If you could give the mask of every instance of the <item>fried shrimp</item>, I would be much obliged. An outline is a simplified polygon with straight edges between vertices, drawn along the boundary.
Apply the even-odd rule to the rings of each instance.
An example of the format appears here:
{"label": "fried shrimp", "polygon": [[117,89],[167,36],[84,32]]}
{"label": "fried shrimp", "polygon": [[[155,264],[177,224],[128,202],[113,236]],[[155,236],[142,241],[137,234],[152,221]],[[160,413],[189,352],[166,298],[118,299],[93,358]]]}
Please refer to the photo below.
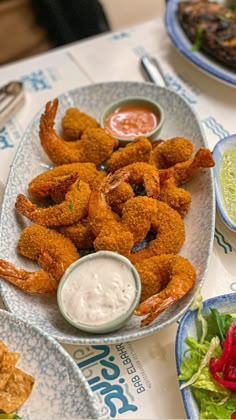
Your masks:
{"label": "fried shrimp", "polygon": [[[145,188],[147,196],[155,198],[159,197],[160,189],[160,182],[159,173],[157,169],[151,165],[147,163],[143,162],[138,162],[126,166],[122,168],[122,171],[128,171],[129,175],[126,182],[128,182],[131,184],[143,184]],[[116,172],[119,173],[119,171]]]}
{"label": "fried shrimp", "polygon": [[88,214],[93,233],[96,238],[94,241],[94,247],[96,251],[103,250],[110,250],[121,254],[125,256],[129,255],[130,251],[134,245],[132,232],[131,233],[123,227],[116,215],[106,201],[106,196],[109,192],[126,179],[128,172],[126,171],[123,175],[121,172],[119,178],[110,174],[104,180],[100,190],[92,191],[90,196],[88,210]]}
{"label": "fried shrimp", "polygon": [[157,210],[157,205],[156,200],[150,198],[145,196],[138,196],[128,200],[124,205],[122,211],[122,225],[133,234],[133,238],[134,244],[137,244],[145,238],[151,227],[151,221],[155,218]]}
{"label": "fried shrimp", "polygon": [[88,213],[93,231],[96,237],[94,244],[95,250],[109,250],[117,252],[129,258],[133,246],[145,237],[150,228],[150,220],[155,212],[155,200],[148,201],[149,197],[134,197],[125,202],[123,206],[121,219],[117,219],[108,204],[106,198],[110,191],[117,188],[123,180],[124,181],[130,174],[125,170],[120,170],[115,173],[107,176],[104,180],[101,191],[92,191],[89,202],[89,213]]}
{"label": "fried shrimp", "polygon": [[68,140],[75,140],[79,139],[84,130],[88,128],[95,128],[100,127],[98,123],[94,118],[87,114],[83,112],[82,112],[77,108],[68,108],[61,122],[63,133]]}
{"label": "fried shrimp", "polygon": [[125,146],[124,148],[120,148],[111,155],[107,161],[107,172],[114,172],[119,169],[123,167],[132,163],[139,162],[148,162],[150,157],[151,149],[152,149],[151,144],[147,138],[143,136],[140,136],[130,143]]}
{"label": "fried shrimp", "polygon": [[106,159],[110,157],[114,149],[118,147],[118,141],[110,135],[102,128],[92,128],[85,130],[81,137],[81,146],[79,150],[81,156],[82,162],[93,162],[98,166],[102,164]]}
{"label": "fried shrimp", "polygon": [[164,141],[157,141],[157,143],[153,142],[152,146],[153,146],[150,157],[149,163],[155,166],[159,169],[165,169],[175,165],[176,163],[183,162],[189,159],[193,152],[193,145],[191,141],[187,139],[179,137],[177,137]]}
{"label": "fried shrimp", "polygon": [[157,209],[156,206],[156,200],[143,196],[130,198],[123,206],[121,219],[116,221],[104,219],[104,222],[100,231],[94,242],[95,248],[97,250],[112,250],[120,253],[130,259],[131,259],[131,251],[133,247],[145,238],[149,231],[151,226],[151,220],[155,217]]}
{"label": "fried shrimp", "polygon": [[69,188],[65,195],[65,200],[59,204],[54,205],[46,208],[39,208],[29,200],[22,194],[19,194],[16,199],[15,208],[22,214],[32,221],[41,225],[49,226],[53,227],[65,225],[70,225],[79,221],[87,215],[88,207],[88,203],[91,191],[88,184],[78,179],[69,187]]}
{"label": "fried shrimp", "polygon": [[106,196],[107,202],[108,204],[114,212],[121,216],[123,207],[127,200],[128,200],[134,196],[134,192],[131,186],[126,182],[123,182],[115,188],[108,192]]}
{"label": "fried shrimp", "polygon": [[196,271],[190,262],[185,258],[179,255],[160,255],[147,259],[135,264],[135,266],[140,276],[142,285],[142,291],[141,302],[135,310],[134,314],[138,316],[149,315],[141,321],[141,326],[147,326],[161,313],[167,308],[184,296],[193,286],[196,280]]}
{"label": "fried shrimp", "polygon": [[[214,161],[211,154],[210,150],[206,149],[199,149],[196,154],[193,158],[181,163],[177,164],[168,170],[159,171],[161,182],[161,190],[158,199],[166,203],[175,210],[183,217],[187,214],[191,205],[192,198],[189,192],[184,189],[179,187],[180,184],[183,184],[190,180],[191,178],[199,168],[208,168],[214,166]],[[171,176],[164,181],[163,175],[168,173],[168,171]]]}
{"label": "fried shrimp", "polygon": [[208,149],[200,148],[196,153],[194,157],[184,162],[180,163],[178,163],[168,170],[173,171],[173,175],[175,179],[176,185],[184,184],[185,183],[190,180],[195,173],[201,168],[210,168],[214,166],[215,164],[214,160],[213,160],[211,151]]}
{"label": "fried shrimp", "polygon": [[92,222],[96,220],[94,224],[95,235],[99,234],[100,231],[106,221],[115,221],[120,220],[118,215],[112,211],[111,207],[107,204],[107,195],[114,189],[126,180],[129,175],[129,172],[120,170],[119,172],[119,176],[116,174],[109,174],[104,179],[98,190],[92,191],[89,198],[88,209],[88,217]]}
{"label": "fried shrimp", "polygon": [[91,162],[98,166],[104,162],[112,153],[114,148],[118,146],[118,141],[111,136],[102,128],[88,128],[82,135],[80,140],[76,143],[76,147],[69,146],[69,142],[64,141],[56,132],[54,128],[54,122],[58,106],[58,98],[53,101],[46,104],[45,111],[42,115],[40,121],[40,129],[39,133],[41,144],[48,156],[55,165],[61,165],[69,163],[82,162]]}
{"label": "fried shrimp", "polygon": [[[106,200],[106,196],[111,189],[115,189],[119,183],[125,180],[129,175],[128,170],[121,169],[113,174],[109,174],[105,179],[101,191],[92,191],[89,202],[89,210],[88,214],[91,221],[92,228],[96,238],[94,242],[95,250],[112,250],[120,253],[131,259],[134,254],[130,254],[133,246],[145,238],[152,225],[152,221],[154,221],[154,228],[157,219],[158,201],[154,199],[144,196],[133,197],[127,201],[123,206],[121,219],[115,219],[114,214],[111,209]],[[175,212],[162,202],[159,207],[163,205],[169,208],[170,212]],[[177,217],[181,219],[177,213]],[[172,222],[171,228],[174,226]]]}
{"label": "fried shrimp", "polygon": [[[107,250],[111,251],[116,252],[124,256],[128,257],[132,248],[134,244],[133,237],[132,233],[125,229],[122,224],[116,221],[112,221],[110,220],[105,223],[96,238],[94,242],[94,247],[96,251],[103,250]],[[94,226],[94,224],[91,225]]]}
{"label": "fried shrimp", "polygon": [[157,210],[155,216],[151,220],[151,230],[156,234],[156,238],[150,241],[146,247],[136,252],[131,254],[130,259],[133,264],[147,258],[158,255],[165,254],[173,253],[174,254],[178,253],[182,246],[185,239],[185,227],[182,219],[178,213],[165,203],[160,201],[149,198],[149,200],[155,200]]}
{"label": "fried shrimp", "polygon": [[22,255],[30,259],[38,262],[42,269],[36,272],[29,272],[19,268],[8,261],[0,260],[0,276],[4,279],[26,292],[40,294],[51,293],[57,290],[58,284],[67,267],[80,257],[75,246],[70,240],[54,230],[49,229],[38,225],[33,224],[22,230],[17,247],[17,251]]}
{"label": "fried shrimp", "polygon": [[[94,189],[98,188],[105,176],[107,175],[105,171],[98,171],[94,163],[73,163],[59,166],[44,172],[35,177],[29,184],[28,188],[28,192],[32,199],[36,200],[40,200],[46,197],[54,194],[56,197],[56,191],[62,189],[63,189],[64,182],[65,180],[70,181],[68,176],[74,173],[78,175],[79,179],[89,184],[90,188]],[[55,201],[60,202],[61,200],[57,198]],[[65,185],[65,192],[67,187]]]}
{"label": "fried shrimp", "polygon": [[187,214],[190,208],[192,200],[191,194],[186,190],[183,188],[181,188],[176,185],[176,181],[174,177],[172,177],[168,179],[161,185],[161,190],[158,199],[166,203],[172,208],[178,212],[182,218]]}
{"label": "fried shrimp", "polygon": [[88,218],[85,218],[72,225],[67,226],[63,226],[57,229],[59,232],[71,240],[78,249],[89,249],[93,248],[93,243],[95,239],[95,235],[94,235]]}

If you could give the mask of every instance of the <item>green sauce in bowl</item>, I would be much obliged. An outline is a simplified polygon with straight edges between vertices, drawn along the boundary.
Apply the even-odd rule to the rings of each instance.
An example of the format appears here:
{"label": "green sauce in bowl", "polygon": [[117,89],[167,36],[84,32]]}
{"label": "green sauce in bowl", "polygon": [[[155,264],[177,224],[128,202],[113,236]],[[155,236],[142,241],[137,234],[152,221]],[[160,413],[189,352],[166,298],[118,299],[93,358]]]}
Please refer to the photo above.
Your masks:
{"label": "green sauce in bowl", "polygon": [[236,224],[236,146],[225,151],[223,155],[220,172],[220,181],[222,192],[224,202],[227,213],[233,223]]}

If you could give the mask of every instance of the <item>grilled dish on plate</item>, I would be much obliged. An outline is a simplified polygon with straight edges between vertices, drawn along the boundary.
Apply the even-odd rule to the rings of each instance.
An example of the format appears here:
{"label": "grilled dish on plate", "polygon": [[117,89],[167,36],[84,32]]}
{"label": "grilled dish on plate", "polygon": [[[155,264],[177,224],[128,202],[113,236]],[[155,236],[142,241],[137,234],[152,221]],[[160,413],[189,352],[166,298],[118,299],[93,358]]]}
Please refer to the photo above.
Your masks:
{"label": "grilled dish on plate", "polygon": [[167,1],[165,16],[165,23],[167,32],[172,42],[180,53],[201,70],[224,83],[236,86],[236,15],[234,9],[230,9],[226,7],[219,2],[201,1],[195,0],[190,1],[174,0]]}
{"label": "grilled dish on plate", "polygon": [[236,70],[236,15],[234,11],[216,2],[193,0],[181,1],[178,4],[178,16],[180,23],[186,34],[193,43],[193,50],[200,49],[224,64]]}
{"label": "grilled dish on plate", "polygon": [[[162,212],[166,224],[162,231],[162,247],[171,246],[169,253],[178,253],[182,244],[181,253],[173,258],[162,259],[160,249],[158,257],[155,247],[158,243],[158,218],[152,223],[157,239],[149,242],[152,246],[132,252],[133,242],[138,248],[145,226],[141,221],[138,228],[133,227],[133,234],[126,228],[124,220],[119,223],[112,212],[104,205],[103,192],[92,189],[88,198],[86,183],[78,179],[77,173],[70,177],[71,186],[64,201],[57,205],[41,209],[27,198],[27,187],[34,178],[51,166],[54,158],[62,164],[61,159],[85,156],[101,161],[104,151],[94,144],[93,153],[84,146],[91,139],[87,135],[77,142],[70,141],[70,146],[56,133],[61,133],[61,121],[67,109],[74,106],[96,119],[109,104],[123,97],[140,95],[158,101],[165,112],[165,119],[162,129],[162,139],[169,139],[178,136],[193,140],[189,159],[185,158],[183,164],[187,163],[187,173],[194,174],[199,167],[207,168],[203,162],[209,158],[212,167],[212,157],[195,113],[181,97],[169,89],[156,86],[151,83],[125,82],[113,82],[92,85],[73,90],[64,94],[59,97],[59,106],[54,129],[53,122],[47,125],[44,116],[41,120],[49,136],[41,136],[43,147],[38,138],[39,123],[43,110],[38,113],[26,131],[12,167],[4,199],[0,232],[2,277],[16,285],[17,275],[21,274],[20,285],[27,290],[28,284],[24,282],[25,275],[31,286],[38,273],[46,281],[45,286],[48,291],[48,285],[56,287],[68,263],[78,258],[75,246],[66,246],[66,238],[63,239],[63,247],[58,247],[58,238],[61,234],[54,229],[66,214],[68,219],[62,221],[62,225],[69,224],[88,214],[92,225],[92,242],[96,251],[107,249],[115,251],[128,256],[144,277],[145,270],[138,266],[140,259],[152,256],[158,270],[159,264],[164,264],[167,272],[170,265],[182,270],[188,269],[185,258],[196,268],[197,276],[187,276],[186,287],[176,292],[169,279],[161,287],[167,286],[171,297],[165,302],[165,293],[153,292],[146,287],[147,296],[143,296],[143,303],[125,326],[117,331],[99,335],[83,332],[70,325],[61,315],[57,305],[55,293],[50,295],[30,295],[5,281],[1,281],[1,294],[8,309],[23,318],[40,327],[61,342],[88,344],[114,343],[133,340],[150,334],[175,321],[184,313],[194,297],[196,287],[204,281],[211,253],[214,231],[214,208],[215,204],[212,172],[208,169],[200,169],[196,175],[190,177],[182,190],[184,197],[192,200],[191,208],[186,207],[183,220],[178,212],[165,203],[148,196],[134,197],[134,200],[151,203],[148,209],[155,217]],[[131,156],[124,147],[112,153],[115,142],[106,136],[106,143],[110,156],[106,164],[108,171],[115,172],[119,163],[124,165],[124,159]],[[151,167],[152,173],[158,169],[142,161],[128,165],[125,176],[130,178],[130,184],[140,182],[140,172],[135,168],[140,162],[141,168]],[[151,176],[141,178],[145,183],[150,194],[155,194],[152,183],[155,179]],[[170,241],[170,222],[173,212],[179,234],[173,238],[173,227]],[[158,141],[153,150],[153,158],[160,158],[159,151],[164,149]],[[126,222],[131,224],[129,203],[133,204],[132,198],[126,202]],[[105,180],[111,188],[120,178],[121,171],[118,178],[116,173],[115,180],[106,176]],[[151,152],[152,147],[150,142],[142,136],[140,143]],[[52,188],[53,197],[57,203],[61,192]],[[27,258],[38,261],[46,270],[38,271],[38,266]],[[38,238],[43,240],[46,245],[38,251]],[[55,154],[50,139],[60,145]],[[43,197],[49,185],[43,182],[41,192]],[[31,195],[37,185],[38,177],[30,186]],[[172,177],[174,182],[171,189],[180,190],[174,183],[179,181]],[[135,147],[136,152],[137,145],[135,141],[125,147]],[[29,220],[49,227],[29,224]],[[169,159],[176,157],[171,148]],[[140,323],[142,315],[148,315],[144,322]],[[45,107],[49,113],[52,109],[50,104]],[[54,174],[60,166],[48,172]],[[120,251],[109,246],[121,246]],[[154,295],[153,299],[145,303],[148,297]],[[58,226],[64,233],[66,226]],[[26,246],[30,240],[32,247]],[[91,128],[91,134],[97,129]],[[101,173],[96,170],[96,177]],[[17,247],[21,254],[15,252]],[[100,135],[102,129],[97,128]],[[63,149],[67,153],[59,153]],[[64,211],[59,213],[61,206]],[[47,249],[47,239],[50,245]],[[144,204],[144,211],[148,210]],[[108,224],[106,216],[110,218]]]}

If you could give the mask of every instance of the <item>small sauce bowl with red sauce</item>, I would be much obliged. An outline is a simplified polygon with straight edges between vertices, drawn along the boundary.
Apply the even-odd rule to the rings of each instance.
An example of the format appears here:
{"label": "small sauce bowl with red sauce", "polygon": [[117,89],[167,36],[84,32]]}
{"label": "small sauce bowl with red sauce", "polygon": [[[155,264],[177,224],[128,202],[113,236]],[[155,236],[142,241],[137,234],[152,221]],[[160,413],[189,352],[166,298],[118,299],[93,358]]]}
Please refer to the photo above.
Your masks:
{"label": "small sauce bowl with red sauce", "polygon": [[150,99],[139,97],[127,97],[129,98],[124,98],[110,104],[103,112],[100,119],[100,125],[104,128],[123,145],[127,144],[139,136],[146,136],[151,142],[157,139],[163,124],[164,118],[164,113],[162,107],[156,102]]}

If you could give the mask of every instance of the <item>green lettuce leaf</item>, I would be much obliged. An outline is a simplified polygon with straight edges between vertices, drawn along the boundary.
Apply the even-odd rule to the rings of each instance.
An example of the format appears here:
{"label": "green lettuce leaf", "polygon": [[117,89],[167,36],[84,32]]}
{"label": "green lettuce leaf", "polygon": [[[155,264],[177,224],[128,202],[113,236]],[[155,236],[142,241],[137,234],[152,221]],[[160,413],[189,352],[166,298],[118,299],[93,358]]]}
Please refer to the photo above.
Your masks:
{"label": "green lettuce leaf", "polygon": [[[200,343],[192,337],[186,337],[184,342],[188,345],[188,349],[185,352],[180,368],[180,374],[178,378],[185,381],[189,380],[198,370],[201,363],[204,357],[207,353],[209,349],[210,343],[208,342]],[[220,346],[216,346],[218,347],[214,350],[214,357],[219,357],[222,350]]]}
{"label": "green lettuce leaf", "polygon": [[198,404],[200,413],[199,418],[204,419],[231,419],[231,414],[235,411],[236,407],[236,393],[232,393],[227,397],[222,398],[222,394],[215,394],[214,392],[210,392],[204,389],[194,388],[193,387],[192,391],[195,398]]}
{"label": "green lettuce leaf", "polygon": [[[236,321],[236,318],[230,314],[221,314],[216,308],[210,308],[210,313],[205,320],[202,314],[201,298],[195,303],[195,309],[198,309],[197,320],[201,329],[201,333],[199,330],[199,339],[197,340],[192,337],[188,337],[184,340],[188,347],[184,354],[180,369],[179,380],[186,381],[191,384],[191,390],[198,404],[201,419],[230,419],[232,413],[236,411],[236,393],[232,393],[226,388],[215,382],[212,377],[209,370],[209,364],[202,363],[210,354],[217,359],[222,352],[222,344],[213,345],[214,337],[218,337],[221,344],[224,340],[231,323]],[[183,383],[180,387],[184,387]]]}
{"label": "green lettuce leaf", "polygon": [[185,352],[184,355],[180,368],[180,374],[178,378],[185,381],[189,380],[198,369],[199,366],[202,359],[207,352],[209,345],[205,344],[201,344],[192,337],[186,337],[185,342],[189,347]]}
{"label": "green lettuce leaf", "polygon": [[190,308],[192,311],[197,309],[197,320],[199,324],[199,328],[201,328],[201,333],[198,335],[200,336],[199,341],[201,343],[204,341],[207,334],[208,328],[208,324],[206,319],[204,318],[203,313],[203,301],[201,291],[201,287],[199,286],[197,290],[195,295],[194,300]]}
{"label": "green lettuce leaf", "polygon": [[216,396],[222,399],[224,396],[229,396],[232,394],[231,393],[228,389],[214,381],[209,370],[209,366],[205,366],[201,371],[201,372],[197,379],[192,386],[192,387],[202,389],[213,392],[220,395]]}
{"label": "green lettuce leaf", "polygon": [[210,308],[211,313],[209,317],[207,318],[208,324],[208,333],[206,337],[207,341],[208,340],[213,336],[218,335],[220,339],[221,342],[224,341],[227,332],[231,324],[236,321],[236,318],[229,314],[224,314],[220,313],[217,309],[213,308]]}

